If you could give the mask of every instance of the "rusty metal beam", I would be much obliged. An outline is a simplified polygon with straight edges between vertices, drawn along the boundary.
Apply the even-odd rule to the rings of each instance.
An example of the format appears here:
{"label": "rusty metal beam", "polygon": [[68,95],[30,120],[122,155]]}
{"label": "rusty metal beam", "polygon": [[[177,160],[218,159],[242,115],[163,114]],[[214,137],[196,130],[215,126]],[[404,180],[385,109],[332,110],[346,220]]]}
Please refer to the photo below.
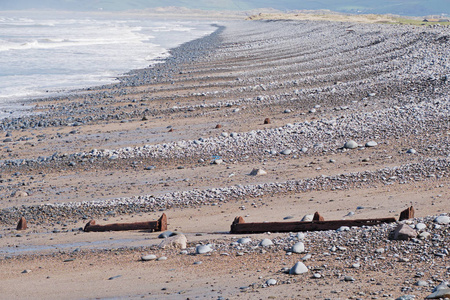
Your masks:
{"label": "rusty metal beam", "polygon": [[141,222],[127,223],[118,223],[102,225],[97,225],[93,219],[85,225],[84,230],[85,232],[89,232],[93,231],[97,232],[112,231],[138,230],[162,231],[167,230],[167,216],[163,213],[161,217],[156,221]]}

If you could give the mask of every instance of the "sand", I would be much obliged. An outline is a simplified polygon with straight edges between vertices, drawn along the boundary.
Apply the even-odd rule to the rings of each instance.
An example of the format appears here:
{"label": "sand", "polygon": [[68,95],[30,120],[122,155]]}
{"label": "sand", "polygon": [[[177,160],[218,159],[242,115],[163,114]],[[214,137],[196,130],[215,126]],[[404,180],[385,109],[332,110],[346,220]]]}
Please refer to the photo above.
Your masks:
{"label": "sand", "polygon": [[[450,280],[448,255],[439,256],[448,246],[449,224],[435,229],[434,216],[449,213],[449,88],[446,77],[449,60],[447,45],[448,28],[422,28],[385,25],[311,21],[232,21],[220,23],[223,27],[213,36],[173,49],[171,61],[147,70],[138,70],[120,84],[94,88],[59,98],[35,100],[26,103],[38,114],[1,122],[13,142],[1,142],[0,241],[0,299],[68,299],[101,298],[190,299],[195,298],[222,299],[393,299],[410,293],[424,299],[439,282]],[[304,262],[311,269],[306,275],[287,275],[281,269],[291,267],[305,255],[286,255],[295,239],[289,233],[229,234],[230,226],[235,217],[242,216],[246,222],[299,221],[304,215],[318,212],[328,220],[393,217],[412,204],[417,218],[410,221],[411,226],[423,221],[438,240],[388,241],[388,233],[396,223],[338,233],[331,231],[306,233],[305,246],[313,258]],[[168,229],[185,234],[188,241],[187,254],[180,254],[180,249],[159,249],[159,232],[134,231],[112,232],[84,232],[80,230],[92,218],[100,224],[157,220],[164,212],[168,218]],[[196,245],[210,243],[214,251],[206,255],[194,255]],[[146,254],[165,256],[167,260],[143,262],[139,259]],[[27,217],[28,229],[18,232],[15,227],[20,216]],[[350,138],[361,144],[356,150],[341,149]],[[241,236],[250,236],[254,243],[246,246],[234,244]],[[257,247],[263,237],[275,241],[274,247]],[[260,176],[249,175],[254,168],[263,168],[268,174]],[[416,286],[417,278],[429,281],[428,287]],[[346,246],[346,250],[331,252],[332,245]],[[149,153],[137,155],[143,145],[149,145]],[[373,254],[380,246],[386,249],[386,255]],[[210,164],[218,155],[224,160],[222,164]],[[107,204],[99,208],[91,206],[92,200]],[[275,286],[264,286],[270,278],[278,280]],[[377,141],[377,147],[363,147],[368,141]],[[234,187],[241,187],[240,193],[225,193]],[[279,154],[284,148],[293,150],[289,155]],[[361,269],[350,268],[356,262],[361,262]],[[29,160],[17,166],[16,159]],[[92,155],[92,149],[100,151],[101,155]],[[415,149],[418,153],[408,154],[407,149]],[[311,186],[299,187],[309,181]]]}

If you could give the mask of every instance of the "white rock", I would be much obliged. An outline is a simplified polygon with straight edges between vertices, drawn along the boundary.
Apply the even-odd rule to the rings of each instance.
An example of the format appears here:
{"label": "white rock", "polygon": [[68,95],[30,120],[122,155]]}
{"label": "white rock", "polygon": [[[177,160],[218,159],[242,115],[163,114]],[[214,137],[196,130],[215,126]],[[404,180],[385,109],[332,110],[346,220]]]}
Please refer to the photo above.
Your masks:
{"label": "white rock", "polygon": [[344,148],[349,149],[354,149],[358,147],[358,143],[354,142],[356,141],[350,140],[348,141],[344,144]]}
{"label": "white rock", "polygon": [[298,262],[290,269],[289,274],[296,275],[297,275],[308,272],[308,268],[301,262]]}
{"label": "white rock", "polygon": [[266,284],[269,286],[276,285],[277,281],[274,279],[270,279],[266,281]]}
{"label": "white rock", "polygon": [[301,219],[301,222],[309,222],[313,221],[314,215],[310,214],[306,215]]}
{"label": "white rock", "polygon": [[196,254],[204,254],[212,251],[211,247],[208,245],[198,245],[196,248]]}
{"label": "white rock", "polygon": [[366,147],[374,147],[378,145],[377,142],[373,141],[370,141],[366,143],[365,146]]}
{"label": "white rock", "polygon": [[297,243],[293,245],[291,251],[294,253],[301,253],[305,252],[305,250],[304,243],[302,242],[297,242]]}
{"label": "white rock", "polygon": [[288,155],[292,153],[292,150],[288,149],[284,149],[286,150],[281,151],[281,154],[286,155]]}
{"label": "white rock", "polygon": [[416,152],[416,150],[412,148],[410,149],[409,149],[405,152],[411,154],[415,154]]}
{"label": "white rock", "polygon": [[144,261],[148,261],[155,260],[157,259],[156,255],[150,254],[151,255],[146,255],[141,257],[141,260]]}
{"label": "white rock", "polygon": [[302,232],[298,232],[296,236],[297,239],[302,240],[304,239],[306,235],[304,235],[306,234]]}
{"label": "white rock", "polygon": [[167,257],[163,256],[160,257],[156,260],[159,261],[163,261],[167,260]]}
{"label": "white rock", "polygon": [[255,176],[265,175],[268,173],[265,170],[261,169],[253,169],[250,174],[250,175]]}
{"label": "white rock", "polygon": [[341,226],[340,228],[336,229],[337,232],[350,231],[350,228],[347,226]]}
{"label": "white rock", "polygon": [[259,244],[259,246],[264,247],[265,247],[273,245],[273,242],[269,239],[266,238],[262,240]]}
{"label": "white rock", "polygon": [[305,261],[311,258],[313,256],[310,254],[306,254],[303,258],[302,256],[302,260]]}
{"label": "white rock", "polygon": [[252,241],[251,238],[241,238],[237,240],[237,243],[242,244],[247,244],[251,242]]}
{"label": "white rock", "polygon": [[450,217],[446,216],[439,216],[434,219],[434,222],[439,224],[441,225],[445,225],[450,223]]}
{"label": "white rock", "polygon": [[426,224],[422,223],[419,223],[415,225],[415,227],[417,230],[421,230],[426,229],[427,225],[426,227]]}
{"label": "white rock", "polygon": [[221,159],[215,159],[213,162],[213,164],[219,165],[223,163],[223,160]]}

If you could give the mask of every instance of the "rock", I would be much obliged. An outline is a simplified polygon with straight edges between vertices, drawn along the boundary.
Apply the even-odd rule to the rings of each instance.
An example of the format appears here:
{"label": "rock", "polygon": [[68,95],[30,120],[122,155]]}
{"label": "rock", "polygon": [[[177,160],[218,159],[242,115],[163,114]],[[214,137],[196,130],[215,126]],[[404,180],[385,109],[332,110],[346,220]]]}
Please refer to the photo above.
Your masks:
{"label": "rock", "polygon": [[399,224],[390,234],[389,238],[393,240],[408,240],[416,237],[417,236],[417,232],[408,225],[406,224]]}
{"label": "rock", "polygon": [[416,299],[415,295],[404,295],[402,296],[401,296],[395,299],[396,300],[414,300]]}
{"label": "rock", "polygon": [[366,143],[365,146],[366,147],[374,147],[378,145],[377,142],[373,141],[370,141]]}
{"label": "rock", "polygon": [[356,280],[351,276],[345,276],[344,279],[344,281],[348,282],[352,282]]}
{"label": "rock", "polygon": [[159,261],[163,261],[167,260],[167,257],[163,256],[160,257],[156,260]]}
{"label": "rock", "polygon": [[4,143],[8,143],[13,141],[11,138],[7,138],[3,140]]}
{"label": "rock", "polygon": [[223,137],[227,137],[230,135],[226,132],[222,132],[221,135]]}
{"label": "rock", "polygon": [[208,253],[212,251],[211,247],[208,245],[198,245],[196,248],[196,254],[204,254]]}
{"label": "rock", "polygon": [[291,113],[291,110],[289,109],[285,109],[283,113]]}
{"label": "rock", "polygon": [[16,197],[20,198],[23,197],[27,197],[28,195],[28,193],[23,191],[17,191],[13,193],[13,196]]}
{"label": "rock", "polygon": [[305,250],[304,243],[302,242],[297,242],[297,243],[293,245],[291,251],[294,253],[301,253],[305,252]]}
{"label": "rock", "polygon": [[354,142],[356,141],[350,140],[348,141],[344,144],[344,148],[347,149],[354,149],[358,147],[358,143]]}
{"label": "rock", "polygon": [[16,229],[17,230],[26,230],[27,228],[27,222],[25,218],[23,217],[21,217],[18,222]]}
{"label": "rock", "polygon": [[174,235],[172,231],[165,231],[158,235],[158,238],[163,239],[161,238],[166,238],[170,237]]}
{"label": "rock", "polygon": [[417,286],[419,286],[424,287],[429,285],[427,281],[421,280],[418,281],[414,284]]}
{"label": "rock", "polygon": [[350,231],[350,228],[347,226],[341,226],[340,228],[336,229],[337,232]]}
{"label": "rock", "polygon": [[425,298],[427,299],[439,299],[450,298],[450,289],[446,288],[448,289],[442,289],[438,290],[430,295]]}
{"label": "rock", "polygon": [[300,150],[301,152],[306,153],[308,150],[308,148],[306,147],[302,147]]}
{"label": "rock", "polygon": [[147,261],[156,260],[157,258],[157,256],[152,254],[148,255],[146,255],[141,257],[142,262],[143,261]]}
{"label": "rock", "polygon": [[301,222],[309,222],[313,221],[314,215],[312,214],[307,214],[309,215],[305,215],[301,220]]}
{"label": "rock", "polygon": [[418,236],[418,238],[424,240],[424,239],[428,239],[429,238],[431,234],[428,232],[425,231],[421,232]]}
{"label": "rock", "polygon": [[216,159],[214,160],[213,160],[212,164],[219,165],[223,163],[223,160],[221,159]]}
{"label": "rock", "polygon": [[270,118],[265,118],[264,120],[264,124],[271,124],[271,122]]}
{"label": "rock", "polygon": [[298,232],[296,236],[297,239],[302,240],[304,239],[306,235],[304,235],[306,234],[302,232]]}
{"label": "rock", "polygon": [[375,253],[380,254],[384,254],[385,250],[384,248],[379,248],[375,250]]}
{"label": "rock", "polygon": [[314,273],[313,276],[313,278],[318,279],[322,277],[321,274],[317,273]]}
{"label": "rock", "polygon": [[420,231],[421,230],[426,229],[427,225],[426,227],[426,224],[422,223],[419,223],[415,225],[415,228]]}
{"label": "rock", "polygon": [[310,254],[306,254],[303,258],[302,256],[302,261],[305,261],[311,258],[313,256]]}
{"label": "rock", "polygon": [[268,173],[265,170],[261,169],[253,169],[250,173],[250,175],[254,176],[265,175]]}
{"label": "rock", "polygon": [[410,150],[409,148],[406,152],[406,153],[411,154],[415,154],[416,152],[416,150],[412,148]]}
{"label": "rock", "polygon": [[267,286],[269,286],[276,285],[277,281],[274,279],[270,279],[266,281]]}
{"label": "rock", "polygon": [[444,281],[442,282],[437,286],[434,288],[432,292],[435,292],[442,289],[446,289],[450,287],[448,286],[450,286],[448,281]]}
{"label": "rock", "polygon": [[32,272],[30,271],[32,270],[27,269],[25,270],[24,270],[20,273],[25,274]]}
{"label": "rock", "polygon": [[177,234],[164,239],[159,245],[158,247],[164,249],[186,249],[187,245],[187,239],[185,235],[181,234]]}
{"label": "rock", "polygon": [[448,216],[439,216],[434,219],[434,222],[439,224],[441,225],[445,225],[450,223],[450,217]]}
{"label": "rock", "polygon": [[237,243],[242,244],[247,244],[251,242],[252,241],[251,238],[241,238],[237,240]]}
{"label": "rock", "polygon": [[298,262],[290,269],[289,274],[293,275],[297,275],[308,272],[308,269],[302,262]]}
{"label": "rock", "polygon": [[281,154],[286,155],[288,155],[292,153],[292,150],[288,149],[284,149],[286,150],[281,151]]}
{"label": "rock", "polygon": [[263,247],[267,247],[273,245],[273,242],[269,239],[266,238],[262,240],[259,244],[259,246]]}
{"label": "rock", "polygon": [[354,263],[353,265],[352,263],[352,268],[357,268],[355,269],[360,268],[360,264],[358,263]]}

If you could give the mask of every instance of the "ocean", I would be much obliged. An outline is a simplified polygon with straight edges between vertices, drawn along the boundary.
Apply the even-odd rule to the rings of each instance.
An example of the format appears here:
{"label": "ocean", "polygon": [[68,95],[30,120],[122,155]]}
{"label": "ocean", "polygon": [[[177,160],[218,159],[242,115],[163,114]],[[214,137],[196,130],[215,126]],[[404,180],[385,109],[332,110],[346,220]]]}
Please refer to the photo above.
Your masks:
{"label": "ocean", "polygon": [[37,12],[0,12],[0,117],[15,113],[11,109],[18,100],[22,100],[56,95],[76,89],[113,83],[120,76],[131,70],[144,68],[169,55],[168,49],[212,33],[216,29],[207,21],[195,21],[159,19],[137,15],[91,13]]}

